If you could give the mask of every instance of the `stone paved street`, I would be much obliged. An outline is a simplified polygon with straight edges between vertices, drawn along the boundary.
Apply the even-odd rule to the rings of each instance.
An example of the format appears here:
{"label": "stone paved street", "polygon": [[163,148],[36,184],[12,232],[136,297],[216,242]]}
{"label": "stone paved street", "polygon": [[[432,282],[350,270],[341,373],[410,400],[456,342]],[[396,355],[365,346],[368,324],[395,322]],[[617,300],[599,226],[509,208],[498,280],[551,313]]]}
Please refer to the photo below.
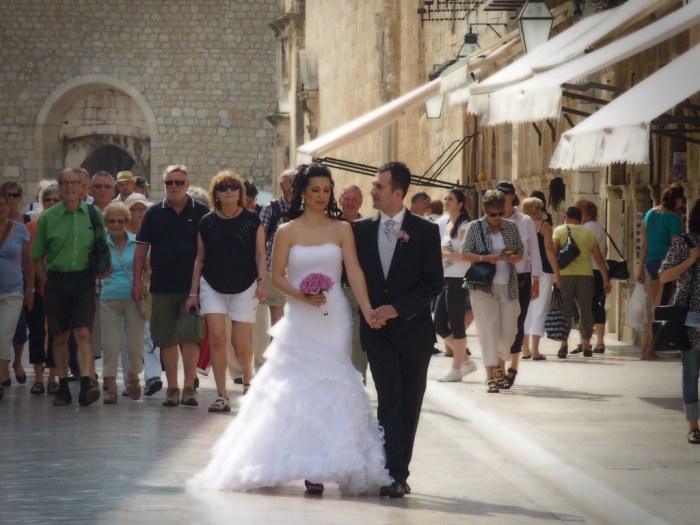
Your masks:
{"label": "stone paved street", "polygon": [[[8,387],[0,406],[0,438],[2,454],[0,523],[141,524],[239,523],[284,524],[426,524],[481,523],[536,524],[550,523],[595,524],[696,524],[699,512],[700,448],[688,445],[680,397],[680,362],[676,355],[654,362],[638,361],[635,348],[609,345],[605,355],[587,359],[575,355],[564,361],[557,359],[555,343],[545,342],[546,362],[523,361],[514,390],[487,395],[477,340],[471,334],[468,341],[480,369],[458,385],[429,381],[410,479],[414,494],[399,500],[341,497],[336,486],[329,486],[322,498],[305,497],[302,482],[245,494],[225,493],[193,493],[185,489],[185,480],[206,463],[209,449],[235,413],[239,394],[234,395],[232,416],[208,415],[205,406],[214,399],[213,378],[203,378],[199,409],[162,409],[162,394],[136,402],[121,397],[116,406],[52,407],[47,397],[29,396],[30,383]],[[432,379],[445,372],[451,360],[436,355],[431,364]]]}

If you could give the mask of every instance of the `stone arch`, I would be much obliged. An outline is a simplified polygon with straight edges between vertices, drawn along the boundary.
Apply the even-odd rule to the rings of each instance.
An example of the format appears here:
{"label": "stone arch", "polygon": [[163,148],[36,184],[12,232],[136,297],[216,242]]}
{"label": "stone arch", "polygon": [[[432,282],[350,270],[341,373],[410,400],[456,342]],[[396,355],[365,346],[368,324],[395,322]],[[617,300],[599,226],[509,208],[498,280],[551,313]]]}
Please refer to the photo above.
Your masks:
{"label": "stone arch", "polygon": [[[76,102],[94,92],[102,90],[112,90],[127,96],[138,108],[144,120],[147,137],[137,137],[133,140],[113,134],[112,138],[118,146],[134,157],[134,150],[144,146],[144,141],[150,143],[158,141],[159,136],[156,118],[150,105],[145,98],[134,86],[120,79],[104,74],[91,74],[77,77],[62,83],[47,97],[36,118],[34,136],[35,154],[42,177],[55,177],[57,170],[63,169],[68,152],[61,136],[64,115],[71,109]],[[103,146],[110,141],[110,134],[103,134],[101,144],[95,144],[95,148]],[[143,167],[145,176],[150,179],[150,160]],[[120,140],[129,144],[119,144]]]}

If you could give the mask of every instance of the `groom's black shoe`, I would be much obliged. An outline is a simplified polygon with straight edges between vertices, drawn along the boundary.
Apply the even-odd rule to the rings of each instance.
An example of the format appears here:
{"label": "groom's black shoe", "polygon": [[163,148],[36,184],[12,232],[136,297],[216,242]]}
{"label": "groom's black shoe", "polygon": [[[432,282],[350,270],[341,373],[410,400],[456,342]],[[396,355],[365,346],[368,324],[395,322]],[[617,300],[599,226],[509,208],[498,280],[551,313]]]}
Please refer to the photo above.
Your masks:
{"label": "groom's black shoe", "polygon": [[394,482],[390,485],[380,487],[380,497],[385,497],[394,498],[403,497],[405,494],[405,489],[403,484],[398,482]]}

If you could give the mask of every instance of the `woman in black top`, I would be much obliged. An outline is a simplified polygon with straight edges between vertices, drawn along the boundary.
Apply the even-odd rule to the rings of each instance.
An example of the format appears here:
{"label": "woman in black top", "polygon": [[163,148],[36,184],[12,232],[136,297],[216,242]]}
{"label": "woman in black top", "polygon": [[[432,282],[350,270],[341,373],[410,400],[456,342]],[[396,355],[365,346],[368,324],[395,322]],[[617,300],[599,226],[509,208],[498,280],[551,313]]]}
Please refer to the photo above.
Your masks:
{"label": "woman in black top", "polygon": [[258,300],[266,298],[264,279],[266,271],[266,264],[264,232],[257,214],[244,207],[244,188],[242,179],[232,171],[222,171],[215,176],[210,185],[210,197],[215,209],[202,218],[199,226],[198,253],[195,262],[190,293],[186,306],[190,310],[201,304],[200,314],[206,316],[211,348],[211,363],[219,396],[209,408],[210,412],[230,412],[230,405],[226,390],[226,371],[227,367],[226,348],[226,318],[231,319],[231,342],[238,360],[243,370],[244,395],[253,376],[251,336]]}

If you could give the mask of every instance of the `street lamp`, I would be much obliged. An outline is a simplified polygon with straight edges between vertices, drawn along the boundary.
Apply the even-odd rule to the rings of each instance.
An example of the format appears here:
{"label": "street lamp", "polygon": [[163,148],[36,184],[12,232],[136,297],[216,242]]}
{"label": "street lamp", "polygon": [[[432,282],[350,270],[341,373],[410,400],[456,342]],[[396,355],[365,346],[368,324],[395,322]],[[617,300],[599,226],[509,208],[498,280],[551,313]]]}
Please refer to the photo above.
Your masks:
{"label": "street lamp", "polygon": [[549,38],[554,19],[544,0],[529,0],[523,8],[518,18],[518,23],[522,41],[525,52],[528,53],[547,41]]}
{"label": "street lamp", "polygon": [[444,104],[445,94],[440,92],[439,94],[425,101],[425,106],[426,114],[427,118],[432,119],[437,119],[441,117],[442,109]]}
{"label": "street lamp", "polygon": [[469,33],[465,34],[464,38],[464,42],[459,51],[457,55],[458,58],[464,58],[479,50],[480,48],[478,42],[478,35],[472,32],[471,26]]}

